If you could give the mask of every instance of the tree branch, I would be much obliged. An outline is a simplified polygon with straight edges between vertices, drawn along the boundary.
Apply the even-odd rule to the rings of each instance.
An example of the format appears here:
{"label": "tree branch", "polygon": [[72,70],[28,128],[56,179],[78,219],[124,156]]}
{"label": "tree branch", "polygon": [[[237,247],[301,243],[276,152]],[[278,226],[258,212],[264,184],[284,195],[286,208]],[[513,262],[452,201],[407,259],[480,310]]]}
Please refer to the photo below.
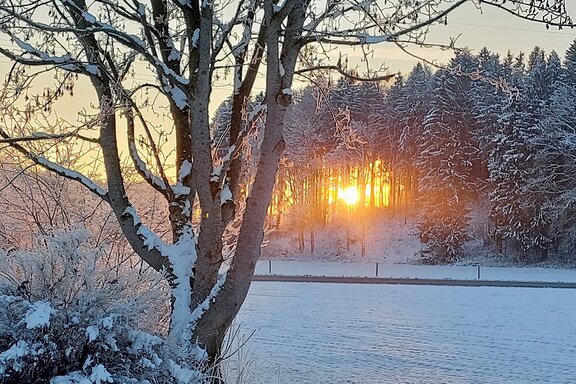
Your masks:
{"label": "tree branch", "polygon": [[396,75],[394,74],[384,75],[380,76],[370,77],[363,77],[351,74],[345,71],[338,65],[326,65],[322,66],[318,66],[304,69],[297,70],[293,73],[296,75],[301,75],[305,73],[320,70],[335,70],[343,76],[352,80],[358,81],[369,82],[388,81]]}
{"label": "tree branch", "polygon": [[[16,141],[10,141],[12,138],[8,135],[4,129],[0,127],[0,135],[3,139],[3,141],[9,143],[11,147],[12,147],[27,157],[36,164],[50,171],[51,171],[71,180],[78,182],[84,186],[94,194],[105,201],[109,202],[107,191],[79,172],[63,167],[47,159],[43,156],[35,154],[25,148]],[[47,138],[40,138],[37,140],[42,140]],[[28,142],[32,140],[24,140]]]}
{"label": "tree branch", "polygon": [[[168,199],[170,200],[172,196],[170,190],[169,183],[164,172],[160,159],[158,156],[158,151],[152,139],[147,123],[140,113],[138,109],[135,109],[142,123],[153,148],[152,149],[161,174],[161,178],[154,175],[147,167],[145,163],[139,155],[135,141],[135,121],[131,109],[124,112],[127,120],[127,132],[129,151],[130,156],[138,173],[143,177],[146,182]],[[132,107],[135,107],[132,100],[128,100]]]}
{"label": "tree branch", "polygon": [[34,132],[31,136],[9,137],[5,137],[3,133],[0,139],[0,143],[6,143],[10,144],[24,142],[29,142],[45,140],[53,140],[62,139],[75,136],[76,135],[68,133],[60,134],[50,134],[39,132]]}

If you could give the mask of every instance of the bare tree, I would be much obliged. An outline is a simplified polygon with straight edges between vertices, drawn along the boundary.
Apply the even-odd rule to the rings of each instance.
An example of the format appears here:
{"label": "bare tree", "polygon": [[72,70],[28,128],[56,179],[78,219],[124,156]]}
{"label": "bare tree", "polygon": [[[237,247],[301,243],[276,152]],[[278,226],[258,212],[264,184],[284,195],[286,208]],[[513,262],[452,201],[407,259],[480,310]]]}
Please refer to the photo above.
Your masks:
{"label": "bare tree", "polygon": [[[278,166],[284,148],[283,129],[295,75],[319,69],[343,70],[341,64],[329,56],[335,46],[365,46],[387,42],[424,44],[427,31],[435,24],[444,23],[448,14],[465,3],[496,6],[525,18],[557,26],[572,25],[565,9],[565,0],[478,0],[386,1],[240,0],[236,1],[138,0],[50,0],[39,2],[17,0],[0,2],[0,29],[3,39],[0,53],[15,63],[8,74],[0,102],[4,112],[1,140],[24,154],[35,164],[80,183],[111,206],[123,233],[135,252],[152,268],[165,272],[172,288],[172,317],[169,337],[185,356],[199,343],[214,363],[226,332],[247,295],[263,236],[263,226]],[[168,203],[173,240],[165,241],[144,224],[126,194],[126,176],[122,167],[122,150],[128,152],[136,170]],[[232,101],[228,148],[224,153],[215,151],[209,124],[209,105],[216,80],[231,76]],[[263,118],[265,127],[254,179],[244,195],[240,189],[241,157],[244,139],[258,118]],[[85,176],[78,164],[61,164],[58,142],[73,142],[102,159],[105,183],[101,185]],[[78,91],[74,85],[88,78],[97,104],[95,116],[79,110],[77,125],[57,118],[52,111],[59,111],[67,95]],[[223,234],[234,218],[239,201],[245,198],[245,205],[234,252],[229,256],[223,253]],[[247,109],[257,75],[265,72],[265,97],[261,103]],[[229,267],[222,275],[218,274],[227,258]],[[174,148],[161,144],[170,136]],[[120,142],[121,132],[126,136],[127,149]],[[200,220],[193,221],[196,206]],[[156,117],[165,113],[166,120]]]}

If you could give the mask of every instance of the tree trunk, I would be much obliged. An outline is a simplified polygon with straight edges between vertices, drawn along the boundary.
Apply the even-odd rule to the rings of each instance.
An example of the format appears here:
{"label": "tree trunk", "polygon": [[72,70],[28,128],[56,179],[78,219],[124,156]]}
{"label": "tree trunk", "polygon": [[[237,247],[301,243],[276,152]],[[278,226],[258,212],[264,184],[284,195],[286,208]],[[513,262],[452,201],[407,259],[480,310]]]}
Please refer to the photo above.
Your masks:
{"label": "tree trunk", "polygon": [[[237,314],[247,295],[252,279],[256,263],[261,253],[261,246],[264,234],[263,229],[267,211],[270,203],[279,163],[285,147],[283,132],[287,107],[293,101],[290,89],[300,47],[298,44],[299,34],[305,19],[305,11],[308,5],[307,1],[287,1],[282,8],[282,12],[276,12],[272,1],[266,1],[264,5],[267,24],[267,34],[266,38],[267,56],[266,102],[267,110],[264,135],[254,181],[246,205],[233,259],[216,301],[208,303],[209,307],[196,324],[192,338],[197,341],[206,349],[211,362],[216,362],[227,330]],[[279,47],[279,37],[283,22],[287,24],[281,53]]]}
{"label": "tree trunk", "polygon": [[315,236],[314,229],[313,225],[310,229],[310,249],[311,253],[314,253],[315,251]]}
{"label": "tree trunk", "polygon": [[221,346],[227,330],[235,317],[246,297],[254,271],[256,263],[261,253],[261,245],[263,238],[263,227],[275,180],[276,171],[285,145],[282,136],[284,117],[287,107],[271,104],[268,109],[268,115],[266,121],[266,130],[258,167],[251,194],[248,198],[245,212],[236,247],[235,256],[217,300],[210,304],[209,308],[199,320],[195,328],[193,336],[206,350],[212,363],[217,362]]}

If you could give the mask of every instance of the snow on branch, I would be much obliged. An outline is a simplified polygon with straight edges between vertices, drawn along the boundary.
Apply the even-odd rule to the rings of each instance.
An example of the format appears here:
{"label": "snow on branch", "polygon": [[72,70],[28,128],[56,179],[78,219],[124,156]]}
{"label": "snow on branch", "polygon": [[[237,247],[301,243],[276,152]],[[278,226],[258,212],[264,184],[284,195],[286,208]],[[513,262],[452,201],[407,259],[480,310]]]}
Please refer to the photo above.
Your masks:
{"label": "snow on branch", "polygon": [[[217,15],[214,16],[213,22],[217,29],[214,39],[212,57],[211,61],[215,62],[218,55],[226,43],[230,43],[229,39],[233,29],[237,25],[242,24],[244,27],[244,31],[241,39],[231,50],[231,51],[237,59],[238,55],[242,55],[242,51],[247,49],[250,39],[251,30],[255,15],[256,14],[255,10],[256,0],[250,0],[249,5],[245,8],[248,10],[246,15],[241,15],[245,7],[244,2],[239,2],[235,12],[234,16],[230,21],[226,22],[221,21]],[[246,40],[246,34],[248,34],[248,40]]]}
{"label": "snow on branch", "polygon": [[178,108],[183,111],[187,109],[188,105],[188,98],[186,95],[179,87],[170,85],[166,85],[162,88],[165,92],[171,99]]}
{"label": "snow on branch", "polygon": [[[140,110],[132,100],[128,97],[126,100],[129,105],[125,109],[125,115],[127,119],[127,131],[129,151],[130,156],[137,171],[150,185],[164,196],[169,198],[170,196],[168,189],[169,182],[165,174],[163,166],[159,156],[159,151],[153,139],[150,129],[146,120]],[[146,133],[149,142],[159,171],[162,178],[155,175],[150,171],[145,163],[140,156],[137,149],[135,141],[135,123],[133,113],[130,106],[134,108],[139,119]]]}
{"label": "snow on branch", "polygon": [[319,42],[337,45],[367,45],[384,43],[396,40],[396,36],[388,34],[376,35],[372,35],[364,33],[360,33],[340,32],[335,31],[331,32],[315,32],[307,37],[307,42]]}
{"label": "snow on branch", "polygon": [[58,164],[48,160],[43,156],[35,156],[30,152],[28,152],[28,156],[37,164],[47,169],[69,179],[74,180],[78,182],[87,188],[92,192],[103,199],[107,201],[108,197],[107,195],[107,191],[79,172],[63,167]]}
{"label": "snow on branch", "polygon": [[391,36],[389,35],[383,35],[377,36],[365,34],[362,34],[357,36],[357,37],[361,44],[376,44],[384,42],[387,42],[391,40]]}
{"label": "snow on branch", "polygon": [[[433,24],[445,21],[448,14],[470,0],[457,0],[445,9],[436,9],[439,4],[429,5],[429,10],[425,12],[421,9],[426,2],[419,6],[417,1],[411,13],[401,7],[410,7],[402,2],[391,4],[389,8],[382,8],[378,5],[375,11],[372,6],[378,3],[373,0],[367,0],[346,5],[342,2],[328,0],[325,11],[318,15],[312,15],[311,20],[303,29],[307,34],[304,39],[306,43],[325,43],[337,45],[366,45],[397,41],[402,36],[411,36],[415,33],[420,33]],[[335,22],[339,19],[344,19],[351,17],[351,13],[355,13],[354,17],[364,20],[349,28],[333,29],[320,28],[322,24],[330,21]],[[396,19],[390,16],[396,14]],[[407,13],[401,13],[402,9]],[[387,16],[386,11],[391,12]]]}
{"label": "snow on branch", "polygon": [[285,0],[280,4],[272,4],[272,10],[274,14],[274,17],[278,20],[284,20],[292,11],[297,3],[299,3],[299,0]]}
{"label": "snow on branch", "polygon": [[145,59],[153,65],[161,74],[175,83],[183,86],[189,84],[189,80],[172,70],[161,60],[148,51],[148,47],[140,37],[121,31],[110,24],[99,21],[95,16],[88,12],[81,9],[71,0],[63,0],[64,3],[81,13],[83,20],[90,25],[82,30],[94,33],[97,32],[102,32],[129,48],[134,50],[143,55]]}
{"label": "snow on branch", "polygon": [[201,3],[201,7],[204,8],[213,8],[214,4],[214,1],[212,0],[202,0]]}
{"label": "snow on branch", "polygon": [[[52,55],[37,49],[7,31],[4,31],[16,44],[20,48],[25,51],[24,54],[16,54],[0,46],[0,53],[19,63],[27,65],[36,66],[53,65],[58,68],[71,72],[80,73],[101,77],[101,71],[96,65],[75,60],[71,58],[70,54],[65,54],[60,56]],[[23,55],[28,54],[37,59],[28,58]]]}
{"label": "snow on branch", "polygon": [[32,55],[38,57],[43,60],[47,62],[51,62],[55,64],[65,64],[69,62],[71,58],[70,54],[66,54],[61,56],[51,56],[46,53],[39,50],[35,48],[31,45],[19,39],[19,38],[8,32],[4,32],[9,35],[14,42],[23,50]]}
{"label": "snow on branch", "polygon": [[253,107],[253,109],[249,112],[248,117],[248,125],[251,125],[256,119],[258,117],[262,114],[266,112],[267,108],[267,105],[263,102],[261,102]]}
{"label": "snow on branch", "polygon": [[309,72],[320,70],[333,70],[339,72],[343,76],[352,80],[359,81],[367,82],[388,81],[396,75],[392,74],[370,77],[364,77],[355,75],[346,71],[339,65],[325,65],[323,66],[318,66],[296,70],[293,74],[300,75]]}
{"label": "snow on branch", "polygon": [[182,346],[187,345],[192,334],[191,319],[191,300],[192,290],[190,282],[193,277],[193,272],[197,257],[196,245],[194,233],[191,223],[188,223],[183,229],[183,233],[178,242],[173,245],[165,247],[163,253],[169,260],[173,270],[173,274],[175,278],[172,285],[172,294],[174,299],[170,334],[170,338],[175,341],[182,341],[177,345]]}
{"label": "snow on branch", "polygon": [[229,202],[233,202],[233,196],[228,183],[227,183],[222,187],[221,196],[221,204],[224,205],[228,203]]}
{"label": "snow on branch", "polygon": [[192,312],[190,319],[190,325],[193,330],[204,313],[210,308],[211,303],[215,301],[224,284],[226,280],[228,271],[226,271],[219,277],[217,282],[212,288],[209,294]]}
{"label": "snow on branch", "polygon": [[233,88],[234,95],[239,95],[242,82],[242,76],[243,66],[250,42],[254,20],[256,3],[254,0],[251,0],[248,7],[249,11],[246,17],[242,20],[243,28],[242,36],[239,41],[231,50],[235,58],[236,62],[234,70],[234,90]]}
{"label": "snow on branch", "polygon": [[0,138],[0,143],[7,143],[9,144],[22,142],[41,141],[41,140],[62,139],[69,137],[73,137],[76,135],[71,133],[57,134],[52,134],[41,132],[35,132],[30,136],[10,137],[4,138]]}
{"label": "snow on branch", "polygon": [[166,257],[166,243],[151,230],[146,226],[142,223],[141,219],[134,208],[129,205],[122,214],[122,216],[129,217],[133,220],[133,224],[136,228],[136,232],[137,236],[141,239],[145,247],[150,251],[154,249],[158,250],[162,256]]}
{"label": "snow on branch", "polygon": [[176,0],[174,1],[173,1],[176,5],[183,9],[191,9],[192,7],[190,0]]}
{"label": "snow on branch", "polygon": [[[93,193],[104,200],[108,202],[108,195],[107,191],[79,172],[69,169],[47,159],[41,155],[37,155],[28,150],[18,143],[18,141],[10,140],[12,139],[0,126],[0,137],[7,142],[12,147],[30,159],[36,164],[50,171],[67,178],[78,182],[87,188]],[[41,132],[40,136],[45,136],[45,134]]]}
{"label": "snow on branch", "polygon": [[177,176],[177,183],[171,188],[176,196],[189,195],[191,191],[190,187],[184,186],[184,179],[191,175],[192,169],[192,165],[189,160],[184,160],[182,163]]}
{"label": "snow on branch", "polygon": [[139,155],[135,144],[134,140],[129,140],[129,152],[135,166],[139,174],[153,187],[160,192],[165,193],[167,189],[166,183],[160,178],[150,172],[146,165]]}
{"label": "snow on branch", "polygon": [[184,326],[184,323],[189,324],[191,292],[190,280],[193,278],[193,271],[197,258],[195,236],[191,223],[189,221],[184,227],[180,239],[174,244],[168,244],[143,223],[133,206],[129,205],[122,213],[123,216],[131,219],[136,230],[136,234],[141,240],[143,244],[149,251],[156,250],[163,257],[162,265],[173,278],[172,283],[174,298],[175,298],[172,329],[175,330],[178,337],[182,337],[182,332],[186,335],[190,335],[188,325]]}
{"label": "snow on branch", "polygon": [[[229,147],[225,155],[219,159],[219,164],[214,166],[211,175],[210,181],[219,183],[220,188],[224,188],[225,176],[228,171],[231,162],[242,147],[242,143],[250,131],[254,127],[254,123],[256,119],[266,112],[267,106],[263,101],[254,106],[247,116],[245,127],[239,132],[238,137],[235,143]],[[222,200],[223,205],[229,199],[227,198]],[[226,193],[224,190],[222,193]]]}
{"label": "snow on branch", "polygon": [[527,20],[545,24],[547,29],[551,26],[558,26],[560,29],[565,26],[574,27],[574,23],[566,9],[566,0],[520,0],[507,2],[499,0],[484,0],[480,3],[499,8],[517,17]]}
{"label": "snow on branch", "polygon": [[[233,145],[228,148],[226,155],[219,159],[218,165],[215,165],[212,171],[210,182],[217,182],[222,185],[224,178],[223,176],[225,175],[228,169],[230,163],[233,158],[236,154],[240,146]],[[240,137],[245,137],[244,130],[240,132],[239,141],[241,141]]]}
{"label": "snow on branch", "polygon": [[197,48],[200,35],[200,29],[198,28],[196,28],[193,33],[192,38],[191,45],[193,48]]}

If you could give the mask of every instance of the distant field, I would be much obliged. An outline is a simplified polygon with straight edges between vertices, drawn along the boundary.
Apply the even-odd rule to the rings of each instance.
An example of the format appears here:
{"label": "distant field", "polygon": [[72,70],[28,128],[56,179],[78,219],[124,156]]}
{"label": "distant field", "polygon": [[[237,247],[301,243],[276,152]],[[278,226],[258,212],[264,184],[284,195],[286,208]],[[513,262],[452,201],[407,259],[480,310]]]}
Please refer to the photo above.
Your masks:
{"label": "distant field", "polygon": [[576,383],[576,290],[520,288],[404,286],[255,282],[237,321],[243,333],[256,332],[246,349],[254,362],[252,383],[349,384],[423,383],[427,384],[488,383]]}
{"label": "distant field", "polygon": [[[289,260],[259,260],[256,267],[256,274],[263,275],[274,274],[292,276],[327,276],[376,277],[398,278],[475,280],[478,276],[477,266],[439,266],[400,264],[356,262],[327,262],[323,261],[309,262]],[[484,280],[515,281],[531,281],[564,282],[576,283],[576,269],[535,268],[529,267],[480,267],[480,278]]]}

